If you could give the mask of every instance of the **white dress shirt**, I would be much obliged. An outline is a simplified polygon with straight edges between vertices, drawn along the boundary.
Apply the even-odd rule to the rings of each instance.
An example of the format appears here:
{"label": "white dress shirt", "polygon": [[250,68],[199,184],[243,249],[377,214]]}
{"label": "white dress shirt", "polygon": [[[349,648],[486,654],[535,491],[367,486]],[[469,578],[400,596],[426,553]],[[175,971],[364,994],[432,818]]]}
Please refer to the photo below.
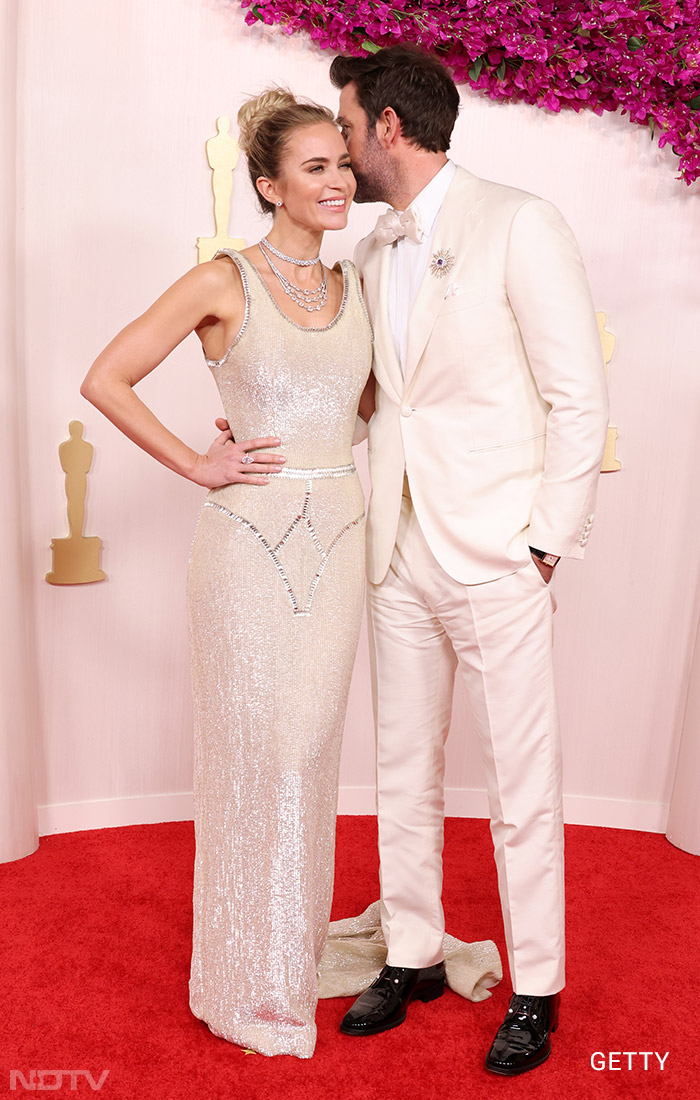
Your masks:
{"label": "white dress shirt", "polygon": [[403,372],[406,354],[409,317],[431,257],[435,226],[438,214],[456,170],[454,163],[449,160],[414,199],[407,208],[414,211],[423,234],[423,240],[418,244],[404,236],[393,243],[392,249],[388,297],[388,306],[390,325],[398,358]]}

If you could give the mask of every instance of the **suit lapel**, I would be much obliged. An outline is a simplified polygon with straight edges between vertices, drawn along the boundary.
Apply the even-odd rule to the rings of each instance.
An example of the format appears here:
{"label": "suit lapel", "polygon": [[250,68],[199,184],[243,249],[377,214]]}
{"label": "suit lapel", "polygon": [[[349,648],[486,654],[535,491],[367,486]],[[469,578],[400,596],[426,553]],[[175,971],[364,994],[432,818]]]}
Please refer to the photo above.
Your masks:
{"label": "suit lapel", "polygon": [[[396,352],[389,318],[388,297],[390,266],[392,249],[391,245],[375,246],[364,264],[364,294],[370,308],[374,331],[375,372],[380,383],[386,389],[392,388],[399,400],[403,389],[403,380],[401,368]],[[371,308],[371,303],[376,303],[376,308]]]}
{"label": "suit lapel", "polygon": [[[453,257],[455,269],[461,267],[472,244],[476,232],[481,222],[480,209],[484,200],[479,197],[479,180],[469,172],[458,167],[437,218],[432,247],[432,257],[440,253]],[[409,320],[406,360],[404,373],[405,383],[404,395],[408,393],[409,386],[414,382],[416,371],[434,326],[448,286],[451,280],[450,271],[438,278],[431,270],[431,258],[422,280]]]}

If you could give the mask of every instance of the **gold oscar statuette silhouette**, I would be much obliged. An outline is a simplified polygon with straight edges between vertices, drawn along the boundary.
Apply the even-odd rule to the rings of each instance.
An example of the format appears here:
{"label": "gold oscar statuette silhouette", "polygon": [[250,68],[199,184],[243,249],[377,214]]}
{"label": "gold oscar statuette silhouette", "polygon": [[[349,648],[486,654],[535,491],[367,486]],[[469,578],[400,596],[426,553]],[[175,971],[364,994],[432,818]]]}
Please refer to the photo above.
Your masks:
{"label": "gold oscar statuette silhouette", "polygon": [[59,445],[59,459],[65,474],[65,485],[69,531],[68,537],[52,539],[51,544],[53,566],[52,571],[46,574],[46,581],[55,585],[66,585],[86,583],[104,580],[106,575],[99,567],[101,541],[99,537],[85,537],[83,533],[88,472],[92,463],[93,447],[83,437],[83,424],[75,419],[69,423],[70,438]]}
{"label": "gold oscar statuette silhouette", "polygon": [[[615,453],[617,440],[619,433],[617,427],[608,427],[605,451],[601,468],[601,472],[615,472],[621,470],[621,463],[617,458]],[[614,335],[606,328],[607,316],[605,312],[600,311],[596,314],[606,373],[614,350],[616,339]]]}
{"label": "gold oscar statuette silhouette", "polygon": [[207,160],[212,171],[212,188],[214,200],[215,237],[201,237],[197,238],[198,262],[203,263],[211,259],[218,250],[224,248],[239,250],[245,246],[245,241],[240,238],[229,238],[228,231],[233,181],[233,172],[237,164],[239,155],[239,147],[237,141],[229,134],[230,122],[227,117],[221,116],[216,119],[217,134],[206,141]]}

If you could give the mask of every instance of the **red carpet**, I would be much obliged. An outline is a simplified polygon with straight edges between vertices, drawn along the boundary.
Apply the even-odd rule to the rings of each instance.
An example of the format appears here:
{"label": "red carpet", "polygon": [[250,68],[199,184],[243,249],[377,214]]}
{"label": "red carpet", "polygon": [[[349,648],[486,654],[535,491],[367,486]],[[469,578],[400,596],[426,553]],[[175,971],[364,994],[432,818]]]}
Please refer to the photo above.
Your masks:
{"label": "red carpet", "polygon": [[[514,1080],[494,1078],[482,1069],[483,1056],[508,1004],[507,980],[482,1004],[472,1005],[450,992],[430,1005],[415,1004],[399,1029],[364,1040],[339,1035],[336,1025],[350,1000],[319,1003],[317,1052],[311,1061],[250,1055],[216,1038],[190,1015],[187,1003],[193,834],[190,822],[45,837],[35,855],[0,868],[2,939],[2,1010],[0,1096],[22,1097],[32,1070],[66,1070],[62,1083],[48,1075],[38,1089],[56,1096],[96,1095],[86,1076],[70,1077],[67,1071],[87,1070],[95,1083],[109,1069],[99,1094],[107,1100],[257,1100],[282,1096],[287,1100],[466,1100],[470,1097],[592,1098],[698,1097],[700,1062],[697,1031],[700,960],[700,859],[676,850],[660,835],[569,826],[567,830],[569,963],[567,988],[551,1060],[541,1068]],[[494,938],[505,958],[489,833],[485,821],[447,821],[445,906],[449,931],[466,939]],[[340,818],[334,917],[359,913],[377,894],[374,818]],[[652,1051],[645,1071],[642,1056],[613,1058],[619,1069],[592,1070],[593,1053]],[[668,1054],[663,1072],[653,1052]],[[10,1090],[11,1069],[23,1073]]]}

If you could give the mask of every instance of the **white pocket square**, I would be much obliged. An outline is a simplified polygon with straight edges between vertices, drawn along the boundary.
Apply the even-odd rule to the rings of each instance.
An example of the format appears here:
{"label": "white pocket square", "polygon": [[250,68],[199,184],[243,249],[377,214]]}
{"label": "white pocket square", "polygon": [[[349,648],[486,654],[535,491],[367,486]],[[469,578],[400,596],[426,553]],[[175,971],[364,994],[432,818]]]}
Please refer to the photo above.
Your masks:
{"label": "white pocket square", "polygon": [[445,299],[461,294],[461,289],[460,284],[452,283],[448,285],[448,286],[444,295]]}

